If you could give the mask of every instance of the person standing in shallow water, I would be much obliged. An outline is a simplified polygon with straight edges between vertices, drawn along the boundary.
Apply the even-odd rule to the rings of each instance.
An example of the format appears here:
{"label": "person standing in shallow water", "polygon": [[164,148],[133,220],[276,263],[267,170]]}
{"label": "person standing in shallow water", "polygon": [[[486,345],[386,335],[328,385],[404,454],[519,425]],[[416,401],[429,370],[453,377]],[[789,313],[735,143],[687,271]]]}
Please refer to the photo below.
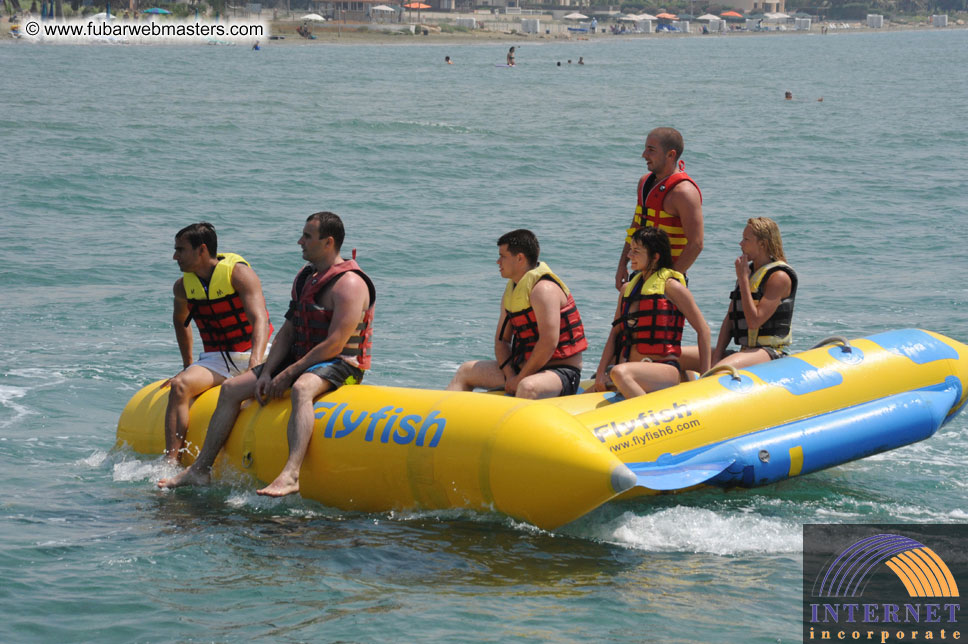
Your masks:
{"label": "person standing in shallow water", "polygon": [[515,46],[510,47],[510,48],[506,58],[507,64],[509,66],[515,66]]}
{"label": "person standing in shallow water", "polygon": [[[246,260],[235,253],[218,253],[216,230],[208,221],[185,226],[176,234],[173,257],[183,274],[173,285],[174,304],[172,319],[184,369],[164,384],[170,388],[165,418],[166,457],[169,463],[177,463],[183,448],[189,421],[190,402],[205,391],[221,384],[228,378],[254,368],[262,362],[272,329],[265,303],[261,282]],[[189,325],[193,319],[203,342],[203,350],[193,362],[193,336]]]}
{"label": "person standing in shallow water", "polygon": [[231,432],[244,401],[254,397],[262,406],[272,399],[284,397],[289,387],[292,409],[287,428],[289,457],[281,473],[267,486],[257,491],[262,496],[285,496],[299,491],[299,473],[312,436],[314,424],[313,402],[316,397],[343,386],[360,383],[370,364],[370,351],[376,293],[372,282],[354,260],[346,260],[339,256],[345,233],[342,222],[333,212],[318,212],[308,217],[298,242],[308,263],[295,278],[286,322],[278,333],[265,364],[224,382],[200,453],[194,464],[177,476],[160,480],[157,486],[167,488],[210,483],[212,465]]}

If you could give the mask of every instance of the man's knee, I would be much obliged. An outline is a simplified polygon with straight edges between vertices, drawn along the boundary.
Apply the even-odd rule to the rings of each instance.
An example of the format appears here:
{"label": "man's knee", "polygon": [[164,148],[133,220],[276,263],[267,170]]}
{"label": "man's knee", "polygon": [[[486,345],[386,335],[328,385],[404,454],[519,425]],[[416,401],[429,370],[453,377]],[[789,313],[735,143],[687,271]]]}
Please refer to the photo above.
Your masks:
{"label": "man's knee", "polygon": [[291,399],[294,404],[309,401],[332,387],[331,383],[313,374],[305,373],[298,377],[291,387]]}
{"label": "man's knee", "polygon": [[170,400],[183,400],[190,396],[190,387],[181,373],[172,378],[169,384],[170,388]]}
{"label": "man's knee", "polygon": [[254,375],[247,371],[246,373],[226,380],[222,385],[219,394],[219,403],[232,404],[240,404],[245,400],[254,396],[254,390],[255,380]]}
{"label": "man's knee", "polygon": [[538,390],[534,385],[534,381],[526,378],[518,383],[515,395],[517,398],[528,399],[537,399],[538,395]]}
{"label": "man's knee", "polygon": [[561,393],[560,389],[556,392],[551,391],[547,385],[543,388],[541,387],[542,379],[536,375],[525,378],[519,382],[515,395],[517,398],[528,399],[537,399],[543,396],[555,396]]}
{"label": "man's knee", "polygon": [[456,377],[462,381],[466,381],[472,374],[477,361],[466,361],[459,366],[456,373]]}

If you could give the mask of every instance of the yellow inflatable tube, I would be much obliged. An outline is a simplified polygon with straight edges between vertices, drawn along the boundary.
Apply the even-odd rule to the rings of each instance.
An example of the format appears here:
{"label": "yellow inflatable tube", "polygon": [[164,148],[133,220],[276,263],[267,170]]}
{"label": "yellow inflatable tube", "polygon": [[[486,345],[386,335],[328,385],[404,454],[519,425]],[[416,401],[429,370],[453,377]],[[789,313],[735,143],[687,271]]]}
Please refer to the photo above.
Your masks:
{"label": "yellow inflatable tube", "polygon": [[[844,341],[732,373],[717,374],[627,401],[612,393],[593,393],[540,401],[481,394],[360,385],[344,387],[315,401],[315,430],[300,477],[301,494],[330,506],[361,511],[462,508],[498,511],[549,530],[578,518],[611,499],[687,489],[697,485],[746,486],[764,485],[926,439],[968,403],[968,346],[917,328],[882,333],[848,343]],[[262,407],[252,401],[243,409],[216,467],[228,465],[267,483],[280,472],[288,454],[286,433],[290,404],[287,398]],[[169,392],[157,382],[142,389],[129,401],[118,423],[118,442],[146,455],[164,452],[164,414]],[[217,389],[204,393],[191,405],[186,463],[202,443],[217,397]]]}
{"label": "yellow inflatable tube", "polygon": [[[480,394],[358,385],[340,388],[317,401],[314,434],[300,477],[300,494],[330,506],[361,511],[461,508],[498,511],[549,530],[580,517],[634,484],[636,477],[579,422],[564,410],[537,402]],[[263,407],[251,401],[243,410],[223,451],[220,466],[227,464],[269,482],[280,472],[288,454],[286,430],[291,403],[286,399],[274,401]],[[118,425],[118,443],[148,454],[164,452],[164,413],[169,392],[157,382],[139,391],[126,406]],[[187,440],[194,455],[201,444],[217,399],[217,390],[209,390],[192,404]]]}

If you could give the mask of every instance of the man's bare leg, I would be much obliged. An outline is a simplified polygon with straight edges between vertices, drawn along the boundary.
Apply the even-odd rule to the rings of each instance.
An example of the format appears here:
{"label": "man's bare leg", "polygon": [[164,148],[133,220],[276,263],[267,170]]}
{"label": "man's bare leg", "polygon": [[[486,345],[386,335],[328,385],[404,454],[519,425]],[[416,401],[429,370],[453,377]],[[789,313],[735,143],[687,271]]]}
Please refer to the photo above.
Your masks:
{"label": "man's bare leg", "polygon": [[159,480],[157,484],[159,488],[173,488],[188,485],[209,485],[211,476],[211,469],[218,454],[228,438],[239,414],[242,402],[254,396],[257,377],[253,371],[247,371],[237,376],[229,379],[224,382],[220,391],[217,405],[210,422],[204,443],[197,459],[190,467],[176,476]]}
{"label": "man's bare leg", "polygon": [[311,440],[315,421],[313,402],[316,397],[333,389],[333,384],[312,373],[303,373],[293,384],[291,397],[292,409],[287,428],[287,435],[289,450],[289,457],[281,473],[267,486],[256,491],[259,495],[277,497],[285,496],[299,491],[299,478],[300,470]]}
{"label": "man's bare leg", "polygon": [[519,382],[515,396],[524,399],[538,399],[556,397],[561,394],[563,387],[561,379],[556,373],[545,371],[533,374],[523,379]]}
{"label": "man's bare leg", "polygon": [[204,367],[196,365],[191,365],[170,380],[169,384],[170,388],[169,399],[165,414],[166,460],[171,464],[177,464],[183,447],[188,425],[190,404],[191,400],[205,391],[224,382],[225,378]]}
{"label": "man's bare leg", "polygon": [[476,387],[488,389],[497,389],[505,387],[505,376],[495,360],[478,360],[465,362],[461,365],[446,389],[450,391],[471,391]]}

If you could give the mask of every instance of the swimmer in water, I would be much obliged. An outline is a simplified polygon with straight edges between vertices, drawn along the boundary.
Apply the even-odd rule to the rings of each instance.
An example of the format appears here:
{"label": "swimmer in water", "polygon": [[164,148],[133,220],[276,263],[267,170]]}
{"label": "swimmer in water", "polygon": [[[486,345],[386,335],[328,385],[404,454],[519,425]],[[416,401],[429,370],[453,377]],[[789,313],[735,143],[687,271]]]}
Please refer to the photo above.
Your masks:
{"label": "swimmer in water", "polygon": [[453,64],[453,62],[451,59],[449,55],[447,56],[445,56],[445,63],[448,64]]}
{"label": "swimmer in water", "polygon": [[515,46],[510,47],[510,48],[506,58],[508,66],[515,66]]}

